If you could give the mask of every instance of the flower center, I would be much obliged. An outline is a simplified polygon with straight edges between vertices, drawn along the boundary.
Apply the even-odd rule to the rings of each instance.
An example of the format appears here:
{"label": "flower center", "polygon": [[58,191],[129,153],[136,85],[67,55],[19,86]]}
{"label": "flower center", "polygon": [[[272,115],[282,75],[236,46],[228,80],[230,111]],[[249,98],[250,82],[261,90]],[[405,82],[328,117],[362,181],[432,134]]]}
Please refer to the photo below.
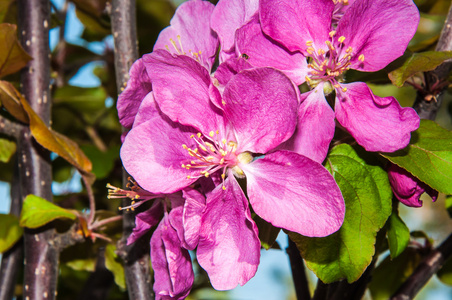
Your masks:
{"label": "flower center", "polygon": [[228,141],[224,138],[219,138],[219,130],[216,131],[211,131],[208,136],[205,136],[200,133],[191,136],[195,143],[194,147],[190,148],[184,144],[182,146],[192,158],[192,159],[181,165],[181,167],[188,170],[195,169],[200,170],[194,174],[196,175],[188,175],[187,178],[193,178],[208,177],[212,174],[221,169],[224,169],[221,176],[224,182],[227,167],[233,167],[237,165],[239,161],[236,153],[237,147],[237,143],[234,141]]}
{"label": "flower center", "polygon": [[[339,82],[343,82],[343,73],[350,69],[351,62],[350,62],[353,57],[353,48],[349,46],[347,49],[344,45],[345,36],[338,37],[337,42],[334,38],[336,32],[331,30],[330,34],[331,40],[324,41],[328,48],[327,52],[321,48],[316,51],[313,47],[313,41],[306,41],[308,56],[308,67],[310,70],[306,78],[307,83],[313,88],[322,82],[330,82],[333,87],[340,88]],[[364,56],[362,53],[358,58],[359,61],[364,62]],[[345,92],[347,88],[343,87],[341,91]]]}
{"label": "flower center", "polygon": [[[188,55],[187,54],[184,50],[181,39],[181,37],[182,36],[178,35],[177,36],[178,43],[177,43],[171,38],[170,37],[170,42],[173,47],[175,51],[178,55],[184,55],[191,57],[198,62],[202,64],[201,59],[201,57],[202,51],[194,52],[190,49],[188,51]],[[168,52],[171,52],[170,47],[167,45],[165,45],[166,48]]]}

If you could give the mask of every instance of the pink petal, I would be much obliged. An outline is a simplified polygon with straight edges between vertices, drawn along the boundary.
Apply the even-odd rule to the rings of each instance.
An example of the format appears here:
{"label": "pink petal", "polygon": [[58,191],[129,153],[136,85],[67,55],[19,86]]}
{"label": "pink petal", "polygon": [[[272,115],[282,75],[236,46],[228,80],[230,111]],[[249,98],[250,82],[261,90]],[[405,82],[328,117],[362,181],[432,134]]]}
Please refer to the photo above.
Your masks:
{"label": "pink petal", "polygon": [[142,59],[138,59],[132,66],[129,72],[129,80],[125,89],[122,93],[118,96],[117,105],[118,114],[120,122],[123,126],[127,128],[131,128],[132,126],[139,107],[144,97],[152,90],[152,86],[148,75]]}
{"label": "pink petal", "polygon": [[249,63],[255,67],[273,67],[283,72],[298,85],[303,83],[307,74],[307,65],[305,57],[299,52],[290,52],[275,41],[264,35],[261,29],[257,14],[252,20],[236,31],[236,43],[237,51],[241,57],[245,57]]}
{"label": "pink petal", "polygon": [[[355,1],[346,11],[344,15],[339,22],[336,37],[345,36],[344,48],[353,47],[353,55],[351,68],[364,71],[376,71],[381,69],[404,53],[409,42],[416,31],[420,18],[418,9],[412,0],[400,0],[396,1],[378,0],[363,0],[359,1]],[[360,55],[364,55],[364,63],[358,60]]]}
{"label": "pink petal", "polygon": [[205,212],[202,219],[201,235],[198,246],[197,253],[198,262],[208,273],[212,286],[218,290],[226,290],[234,288],[238,284],[243,285],[251,279],[255,274],[259,263],[260,251],[260,242],[258,238],[258,234],[257,227],[251,218],[247,200],[236,180],[230,172],[230,176],[225,181],[226,191],[220,185],[209,195]]}
{"label": "pink petal", "polygon": [[155,278],[154,289],[156,295],[156,299],[180,299],[184,299],[189,293],[193,284],[194,276],[190,256],[188,250],[181,248],[180,241],[175,230],[170,224],[166,216],[161,222],[151,238],[151,260]]}
{"label": "pink petal", "polygon": [[194,147],[194,142],[189,136],[196,132],[192,128],[186,127],[170,121],[168,118],[163,115],[161,116],[156,116],[143,123],[133,128],[126,137],[121,149],[121,157],[124,167],[143,189],[153,193],[163,193],[168,194],[179,190],[192,184],[196,179],[187,179],[188,175],[195,175],[196,171],[184,169],[181,164],[186,164],[191,158],[186,150],[181,146],[185,144],[189,147]]}
{"label": "pink petal", "polygon": [[224,91],[223,98],[225,102],[224,109],[225,118],[229,123],[227,125],[233,128],[237,139],[237,143],[240,151],[249,151],[257,153],[265,153],[274,148],[289,138],[294,132],[297,120],[298,98],[299,94],[298,90],[293,84],[290,79],[281,72],[271,68],[260,68],[258,69],[244,70],[232,78],[229,82]]}
{"label": "pink petal", "polygon": [[278,151],[245,165],[240,165],[247,178],[247,192],[254,211],[261,217],[275,226],[279,227],[311,237],[322,237],[332,234],[340,228],[343,222],[345,211],[345,204],[340,190],[331,174],[320,164],[304,156],[288,151]]}
{"label": "pink petal", "polygon": [[334,112],[325,99],[323,92],[323,84],[320,84],[315,90],[302,94],[302,101],[299,107],[298,114],[298,123],[296,131],[290,139],[277,148],[283,150],[289,150],[308,157],[317,162],[322,163],[328,153],[329,145],[334,135],[335,127],[335,116]]}
{"label": "pink petal", "polygon": [[234,54],[234,57],[225,61],[221,64],[219,66],[215,72],[214,77],[223,88],[230,80],[234,76],[243,70],[252,68],[252,66],[247,60],[242,57],[237,58]]}
{"label": "pink petal", "polygon": [[131,234],[127,240],[127,246],[133,243],[150,230],[154,226],[158,224],[161,218],[163,210],[162,203],[158,200],[156,200],[151,207],[147,210],[143,212],[137,214],[135,218],[135,226]]}
{"label": "pink petal", "polygon": [[[184,55],[178,56],[174,56],[166,51],[161,50],[157,50],[143,58],[149,76],[152,80],[152,84],[154,97],[162,112],[168,116],[174,122],[178,122],[184,125],[190,125],[202,132],[208,132],[217,130],[223,122],[220,109],[211,102],[211,97],[219,97],[220,95],[212,83],[209,72],[196,61]],[[213,99],[217,103],[221,103],[221,99]]]}
{"label": "pink petal", "polygon": [[368,151],[373,151],[392,152],[403,148],[407,146],[410,140],[411,132],[416,130],[419,126],[420,119],[416,112],[411,108],[401,106],[394,97],[388,97],[382,98],[374,95],[366,84],[361,82],[341,85],[347,88],[346,93],[337,88],[337,96],[335,107],[336,117],[340,124],[345,127],[361,146],[362,146]]}
{"label": "pink petal", "polygon": [[170,22],[170,26],[161,31],[154,47],[154,51],[158,49],[168,50],[173,54],[183,54],[197,60],[210,71],[214,61],[219,42],[217,38],[210,28],[210,18],[215,6],[207,1],[196,0],[192,0],[184,3],[179,6]]}
{"label": "pink petal", "polygon": [[258,10],[258,0],[220,0],[212,13],[211,24],[212,29],[217,33],[220,40],[221,46],[223,52],[233,52],[234,44],[234,37],[236,29],[237,29],[249,20]]}
{"label": "pink petal", "polygon": [[201,226],[201,219],[204,212],[206,208],[206,201],[205,196],[195,189],[188,188],[183,190],[183,196],[185,199],[185,204],[183,210],[183,215],[182,219],[184,228],[184,237],[186,244],[186,249],[192,250],[196,247],[198,243]]}
{"label": "pink petal", "polygon": [[330,40],[328,33],[331,31],[331,21],[334,8],[333,1],[329,0],[260,0],[260,4],[259,8],[260,14],[260,21],[264,32],[270,37],[286,46],[291,51],[302,51],[305,55],[307,47],[306,41],[312,41],[314,46],[326,49],[325,41]]}
{"label": "pink petal", "polygon": [[427,192],[435,202],[438,196],[438,192],[434,190],[430,187],[424,183],[420,181],[408,172],[392,163],[388,170],[388,175],[391,186],[394,193],[398,200],[404,204],[411,207],[422,207],[422,202],[419,197],[425,192]]}

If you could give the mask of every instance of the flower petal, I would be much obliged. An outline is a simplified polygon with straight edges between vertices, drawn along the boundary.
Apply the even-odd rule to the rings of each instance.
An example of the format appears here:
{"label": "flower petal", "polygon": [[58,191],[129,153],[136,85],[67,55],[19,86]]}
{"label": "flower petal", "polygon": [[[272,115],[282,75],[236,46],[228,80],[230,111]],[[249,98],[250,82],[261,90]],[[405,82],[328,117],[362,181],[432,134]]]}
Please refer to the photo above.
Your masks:
{"label": "flower petal", "polygon": [[187,179],[188,175],[196,176],[196,171],[186,169],[181,166],[191,160],[187,150],[182,147],[183,143],[192,148],[194,142],[189,136],[196,132],[192,129],[170,121],[165,115],[153,117],[147,121],[136,126],[128,133],[121,148],[121,157],[124,167],[143,189],[153,193],[164,193],[168,194],[179,190],[192,184],[196,179]]}
{"label": "flower petal", "polygon": [[194,276],[190,256],[188,250],[181,248],[180,241],[175,230],[169,223],[168,217],[164,217],[155,231],[151,239],[151,260],[155,278],[154,289],[156,295],[156,299],[180,299],[184,299],[189,293],[193,284]]}
{"label": "flower petal", "polygon": [[143,212],[139,213],[135,216],[135,226],[131,234],[127,240],[127,246],[133,243],[146,233],[151,227],[156,226],[159,222],[163,211],[163,207],[160,201],[155,201],[151,207],[147,210]]}
{"label": "flower petal", "polygon": [[419,127],[420,120],[418,115],[412,108],[402,107],[394,97],[388,97],[382,98],[374,95],[366,84],[361,82],[347,84],[342,84],[342,87],[346,87],[347,91],[343,92],[337,88],[337,96],[335,107],[336,117],[340,124],[345,127],[361,146],[362,146],[368,151],[373,151],[392,152],[403,148],[407,146],[410,140],[411,132],[415,130]]}
{"label": "flower petal", "polygon": [[264,32],[270,37],[286,46],[291,51],[300,51],[305,54],[308,47],[306,41],[312,41],[314,46],[327,49],[325,43],[329,38],[329,33],[331,30],[331,21],[334,8],[333,1],[329,0],[260,0],[259,8],[260,14],[260,21]]}
{"label": "flower petal", "polygon": [[158,49],[167,50],[174,54],[183,54],[189,56],[198,61],[210,71],[215,59],[215,55],[219,44],[218,39],[212,31],[210,27],[210,17],[215,7],[214,5],[207,1],[196,0],[192,0],[183,3],[177,8],[175,14],[171,20],[170,26],[161,31],[154,47],[154,51]]}
{"label": "flower petal", "polygon": [[391,186],[394,193],[398,200],[404,204],[411,207],[422,207],[422,202],[419,197],[426,191],[431,197],[433,201],[436,201],[438,194],[438,192],[434,190],[430,187],[424,183],[420,181],[408,172],[392,163],[388,170],[388,175]]}
{"label": "flower petal", "polygon": [[343,222],[345,211],[344,199],[332,175],[320,164],[304,156],[288,151],[278,151],[245,165],[240,165],[247,178],[247,192],[254,211],[261,217],[275,226],[299,233],[306,236],[315,237],[322,237],[333,233],[339,229]]}
{"label": "flower petal", "polygon": [[223,88],[230,80],[234,76],[243,70],[253,68],[246,59],[242,57],[235,57],[225,61],[221,64],[219,66],[215,72],[214,77]]}
{"label": "flower petal", "polygon": [[139,107],[144,97],[152,90],[152,86],[148,75],[142,59],[138,59],[132,66],[129,72],[129,76],[130,78],[124,91],[118,96],[117,105],[119,120],[122,125],[127,128],[131,128],[132,126]]}
{"label": "flower petal", "polygon": [[[353,47],[353,55],[351,68],[364,71],[376,71],[381,69],[394,60],[403,54],[407,46],[417,29],[420,17],[418,9],[412,0],[386,1],[388,0],[363,0],[356,1],[348,8],[338,24],[336,37],[345,36],[344,48]],[[360,55],[364,55],[364,63],[358,60]]]}
{"label": "flower petal", "polygon": [[185,203],[183,212],[184,237],[186,244],[186,249],[192,250],[196,247],[198,243],[201,226],[201,219],[204,212],[206,208],[206,201],[205,196],[195,189],[188,188],[183,190],[183,196],[185,199]]}
{"label": "flower petal", "polygon": [[[212,103],[211,97],[218,97],[221,95],[212,91],[216,90],[212,83],[209,72],[196,61],[184,55],[176,56],[171,55],[168,51],[156,50],[153,53],[143,56],[143,61],[146,67],[148,74],[152,81],[152,85],[154,97],[162,112],[168,116],[174,122],[178,122],[184,125],[189,125],[194,127],[204,133],[217,130],[223,122],[220,109]],[[214,102],[221,103],[221,100],[215,98]]]}
{"label": "flower petal", "polygon": [[251,151],[257,153],[265,153],[274,148],[289,138],[294,132],[297,121],[298,100],[299,92],[288,77],[281,72],[271,68],[257,68],[259,69],[244,70],[232,78],[229,82],[224,91],[223,98],[225,102],[224,109],[225,118],[228,122],[228,126],[232,126],[237,139],[238,147],[240,151]]}
{"label": "flower petal", "polygon": [[335,116],[334,112],[325,99],[323,92],[323,84],[320,84],[316,89],[301,95],[302,99],[298,112],[298,123],[296,131],[290,139],[277,148],[283,150],[289,150],[308,157],[317,162],[322,163],[326,157],[330,143],[334,135],[335,127]]}
{"label": "flower petal", "polygon": [[257,15],[245,25],[236,31],[236,47],[238,52],[241,57],[245,57],[249,63],[255,67],[273,67],[283,72],[298,85],[303,83],[307,74],[307,65],[305,57],[299,52],[290,52],[269,37],[265,36],[261,29],[258,17]]}
{"label": "flower petal", "polygon": [[211,21],[211,28],[218,34],[223,52],[234,52],[234,36],[236,30],[250,19],[258,10],[258,0],[220,0],[216,6],[212,14]]}
{"label": "flower petal", "polygon": [[198,246],[197,253],[198,263],[207,271],[213,287],[218,290],[226,290],[234,288],[238,284],[243,285],[251,279],[255,274],[259,263],[260,251],[260,242],[258,238],[258,234],[257,227],[251,217],[246,197],[231,172],[225,181],[226,191],[220,185],[208,196],[206,210],[202,218],[201,235]]}

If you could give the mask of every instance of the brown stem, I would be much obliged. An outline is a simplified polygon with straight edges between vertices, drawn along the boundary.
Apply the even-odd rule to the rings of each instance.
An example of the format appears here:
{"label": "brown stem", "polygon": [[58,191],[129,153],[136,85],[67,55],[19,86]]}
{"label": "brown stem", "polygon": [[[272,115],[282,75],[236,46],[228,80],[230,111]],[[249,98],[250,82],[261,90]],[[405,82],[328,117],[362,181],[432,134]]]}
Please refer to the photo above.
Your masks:
{"label": "brown stem", "polygon": [[89,230],[90,228],[91,230],[99,228],[109,223],[110,223],[122,220],[123,218],[123,216],[119,215],[120,216],[115,216],[98,221],[93,222],[91,226],[89,226]]}
{"label": "brown stem", "polygon": [[[434,120],[441,105],[447,87],[448,86],[440,83],[447,81],[449,74],[452,69],[452,60],[448,60],[443,63],[434,70],[425,73],[425,90],[418,93],[415,101],[414,108],[422,119]],[[436,51],[452,51],[452,3],[450,8],[437,45],[436,47]],[[424,96],[433,95],[436,100],[426,100]],[[442,88],[435,88],[438,86]]]}
{"label": "brown stem", "polygon": [[87,178],[85,177],[87,176],[82,175],[83,182],[84,182],[87,193],[88,198],[89,200],[89,204],[90,210],[87,222],[89,227],[94,221],[96,207],[95,204],[95,199],[91,184]]}
{"label": "brown stem", "polygon": [[310,300],[311,298],[303,260],[298,249],[293,241],[288,237],[289,245],[286,251],[287,251],[289,257],[293,280],[297,298],[299,300]]}
{"label": "brown stem", "polygon": [[13,138],[16,140],[18,140],[20,136],[20,132],[24,126],[20,124],[12,121],[11,121],[0,115],[0,134],[3,134]]}
{"label": "brown stem", "polygon": [[452,234],[437,248],[432,250],[428,255],[414,271],[411,275],[393,295],[390,300],[400,300],[413,299],[414,297],[438,270],[439,270],[446,260],[452,256]]}
{"label": "brown stem", "polygon": [[[22,93],[33,109],[48,126],[50,122],[50,93],[49,89],[50,79],[50,55],[49,44],[50,10],[49,1],[43,0],[18,0],[20,37],[22,46],[33,58],[22,71],[21,76]],[[59,251],[58,246],[51,242],[55,239],[55,230],[49,225],[34,230],[26,229],[24,235],[25,250],[24,273],[24,286],[23,299],[55,299],[58,268]],[[33,139],[28,128],[24,128],[20,133],[20,137],[18,141],[18,151],[20,182],[22,197],[32,194],[39,196],[50,201],[52,200],[52,193],[51,189],[52,177],[50,159],[50,153],[38,145]]]}
{"label": "brown stem", "polygon": [[[128,79],[128,72],[134,61],[138,58],[138,54],[136,30],[136,11],[135,0],[113,0],[111,14],[113,35],[114,39],[115,49],[114,53],[115,61],[116,81],[118,90],[118,94],[122,91],[126,84]],[[151,287],[151,283],[149,255],[149,242],[141,240],[137,241],[132,247],[126,247],[126,239],[130,234],[134,226],[134,215],[125,212],[123,222],[123,237],[118,244],[118,254],[125,260],[125,275],[130,299],[144,300],[147,299],[154,299],[154,295]],[[125,207],[129,203],[123,203]],[[128,182],[125,180],[124,185]],[[127,178],[127,176],[122,177]]]}

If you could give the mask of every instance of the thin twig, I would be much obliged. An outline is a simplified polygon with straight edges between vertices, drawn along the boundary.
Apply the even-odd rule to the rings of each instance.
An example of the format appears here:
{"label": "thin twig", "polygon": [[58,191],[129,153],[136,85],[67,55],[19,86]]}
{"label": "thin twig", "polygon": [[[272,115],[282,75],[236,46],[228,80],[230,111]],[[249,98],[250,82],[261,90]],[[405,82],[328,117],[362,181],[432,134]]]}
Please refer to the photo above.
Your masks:
{"label": "thin twig", "polygon": [[94,222],[95,212],[96,208],[95,203],[95,199],[91,184],[87,178],[85,177],[87,176],[82,175],[83,182],[84,182],[88,197],[90,210],[87,223],[88,223],[88,226]]}
{"label": "thin twig", "polygon": [[410,276],[394,294],[391,298],[391,300],[402,300],[413,299],[414,297],[438,270],[439,270],[446,260],[452,256],[452,234],[436,249],[432,250],[424,260],[418,266]]}
{"label": "thin twig", "polygon": [[293,280],[297,298],[299,300],[309,300],[311,299],[308,282],[305,271],[303,260],[298,249],[293,241],[288,237],[289,245],[286,251],[289,257]]}
{"label": "thin twig", "polygon": [[20,132],[23,127],[23,125],[19,123],[11,121],[0,115],[0,134],[3,134],[15,139],[15,140],[19,139],[20,136]]}
{"label": "thin twig", "polygon": [[89,230],[90,228],[91,230],[99,228],[109,223],[115,222],[119,221],[123,219],[123,216],[121,215],[117,215],[119,216],[115,216],[98,221],[93,222],[91,226],[89,226]]}

